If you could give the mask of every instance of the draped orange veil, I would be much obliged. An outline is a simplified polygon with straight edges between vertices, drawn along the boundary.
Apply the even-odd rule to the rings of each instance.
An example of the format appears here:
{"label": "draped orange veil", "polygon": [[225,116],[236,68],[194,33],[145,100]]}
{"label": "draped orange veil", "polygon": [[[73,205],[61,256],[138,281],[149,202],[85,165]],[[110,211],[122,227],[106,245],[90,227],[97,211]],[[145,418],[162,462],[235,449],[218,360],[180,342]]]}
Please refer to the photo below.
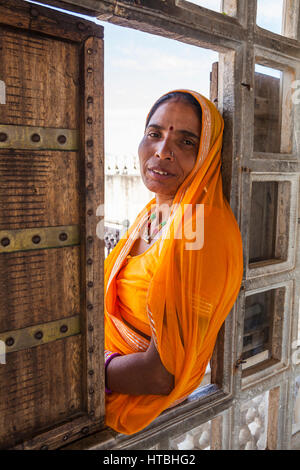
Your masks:
{"label": "draped orange veil", "polygon": [[[202,110],[202,130],[199,149],[195,165],[192,171],[178,189],[173,204],[170,216],[160,243],[160,254],[148,292],[147,310],[153,338],[164,367],[175,376],[175,387],[168,396],[154,395],[145,395],[135,396],[113,393],[106,397],[106,424],[117,431],[126,434],[136,433],[153,421],[161,412],[188,395],[199,386],[213,351],[218,331],[233,306],[240,288],[243,271],[242,242],[239,228],[231,209],[223,194],[221,172],[221,152],[224,122],[220,114],[213,103],[198,93],[188,90],[175,90],[191,94],[200,103]],[[116,277],[142,226],[155,202],[154,197],[138,215],[135,221],[113,250],[105,260],[105,348],[126,355],[135,352],[128,343],[122,333],[116,310]]]}

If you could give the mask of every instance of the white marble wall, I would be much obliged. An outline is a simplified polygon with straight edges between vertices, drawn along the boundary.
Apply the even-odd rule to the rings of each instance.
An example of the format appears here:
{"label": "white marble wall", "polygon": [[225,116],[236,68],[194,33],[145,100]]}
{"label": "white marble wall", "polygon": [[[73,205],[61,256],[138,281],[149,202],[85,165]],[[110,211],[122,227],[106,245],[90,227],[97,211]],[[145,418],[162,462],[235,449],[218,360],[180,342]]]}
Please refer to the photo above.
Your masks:
{"label": "white marble wall", "polygon": [[154,196],[145,186],[140,175],[138,160],[134,157],[113,157],[106,158],[105,173],[105,222],[116,224],[122,224],[125,220],[129,220],[131,226],[137,215],[143,208]]}
{"label": "white marble wall", "polygon": [[293,423],[293,434],[300,431],[300,376],[299,376],[295,378],[294,389],[294,404]]}
{"label": "white marble wall", "polygon": [[239,433],[239,446],[240,450],[265,450],[267,443],[267,432],[268,412],[269,392],[266,392],[244,403],[241,408],[241,425]]}
{"label": "white marble wall", "polygon": [[170,439],[170,449],[175,450],[210,450],[211,442],[211,420],[205,423],[182,435],[174,439]]}

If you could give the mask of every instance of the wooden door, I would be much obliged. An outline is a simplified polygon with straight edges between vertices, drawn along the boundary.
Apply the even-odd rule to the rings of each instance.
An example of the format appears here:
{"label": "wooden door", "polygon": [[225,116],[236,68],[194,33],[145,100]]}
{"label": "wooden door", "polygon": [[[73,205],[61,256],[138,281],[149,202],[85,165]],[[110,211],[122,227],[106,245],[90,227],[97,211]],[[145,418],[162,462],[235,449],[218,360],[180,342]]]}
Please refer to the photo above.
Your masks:
{"label": "wooden door", "polygon": [[103,201],[103,34],[102,27],[90,22],[21,1],[14,0],[9,2],[0,1],[0,251],[0,342],[5,345],[5,361],[0,361],[0,448],[53,449],[102,428],[104,415],[103,370],[103,273],[104,243],[96,237],[96,209]]}

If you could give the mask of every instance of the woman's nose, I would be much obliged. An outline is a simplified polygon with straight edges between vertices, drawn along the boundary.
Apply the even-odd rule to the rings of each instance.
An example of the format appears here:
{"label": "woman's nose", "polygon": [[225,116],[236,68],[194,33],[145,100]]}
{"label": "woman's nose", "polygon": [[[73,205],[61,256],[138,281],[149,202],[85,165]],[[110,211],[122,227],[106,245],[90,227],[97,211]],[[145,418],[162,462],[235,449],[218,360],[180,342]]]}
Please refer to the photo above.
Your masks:
{"label": "woman's nose", "polygon": [[174,158],[174,154],[170,147],[170,146],[165,140],[164,143],[163,141],[159,147],[157,148],[155,153],[157,157],[158,157],[161,159],[168,159],[173,160]]}

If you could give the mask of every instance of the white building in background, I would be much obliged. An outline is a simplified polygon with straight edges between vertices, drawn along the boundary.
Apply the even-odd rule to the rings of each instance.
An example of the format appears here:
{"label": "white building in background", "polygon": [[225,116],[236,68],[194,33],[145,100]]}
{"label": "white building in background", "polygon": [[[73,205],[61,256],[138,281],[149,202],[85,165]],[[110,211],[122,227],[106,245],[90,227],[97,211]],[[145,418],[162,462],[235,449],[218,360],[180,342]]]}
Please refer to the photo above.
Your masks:
{"label": "white building in background", "polygon": [[154,197],[154,193],[150,192],[145,186],[143,182],[140,174],[138,158],[135,156],[115,156],[107,154],[106,158],[105,169],[105,225],[120,228],[125,227],[133,223],[137,215],[150,200]]}

